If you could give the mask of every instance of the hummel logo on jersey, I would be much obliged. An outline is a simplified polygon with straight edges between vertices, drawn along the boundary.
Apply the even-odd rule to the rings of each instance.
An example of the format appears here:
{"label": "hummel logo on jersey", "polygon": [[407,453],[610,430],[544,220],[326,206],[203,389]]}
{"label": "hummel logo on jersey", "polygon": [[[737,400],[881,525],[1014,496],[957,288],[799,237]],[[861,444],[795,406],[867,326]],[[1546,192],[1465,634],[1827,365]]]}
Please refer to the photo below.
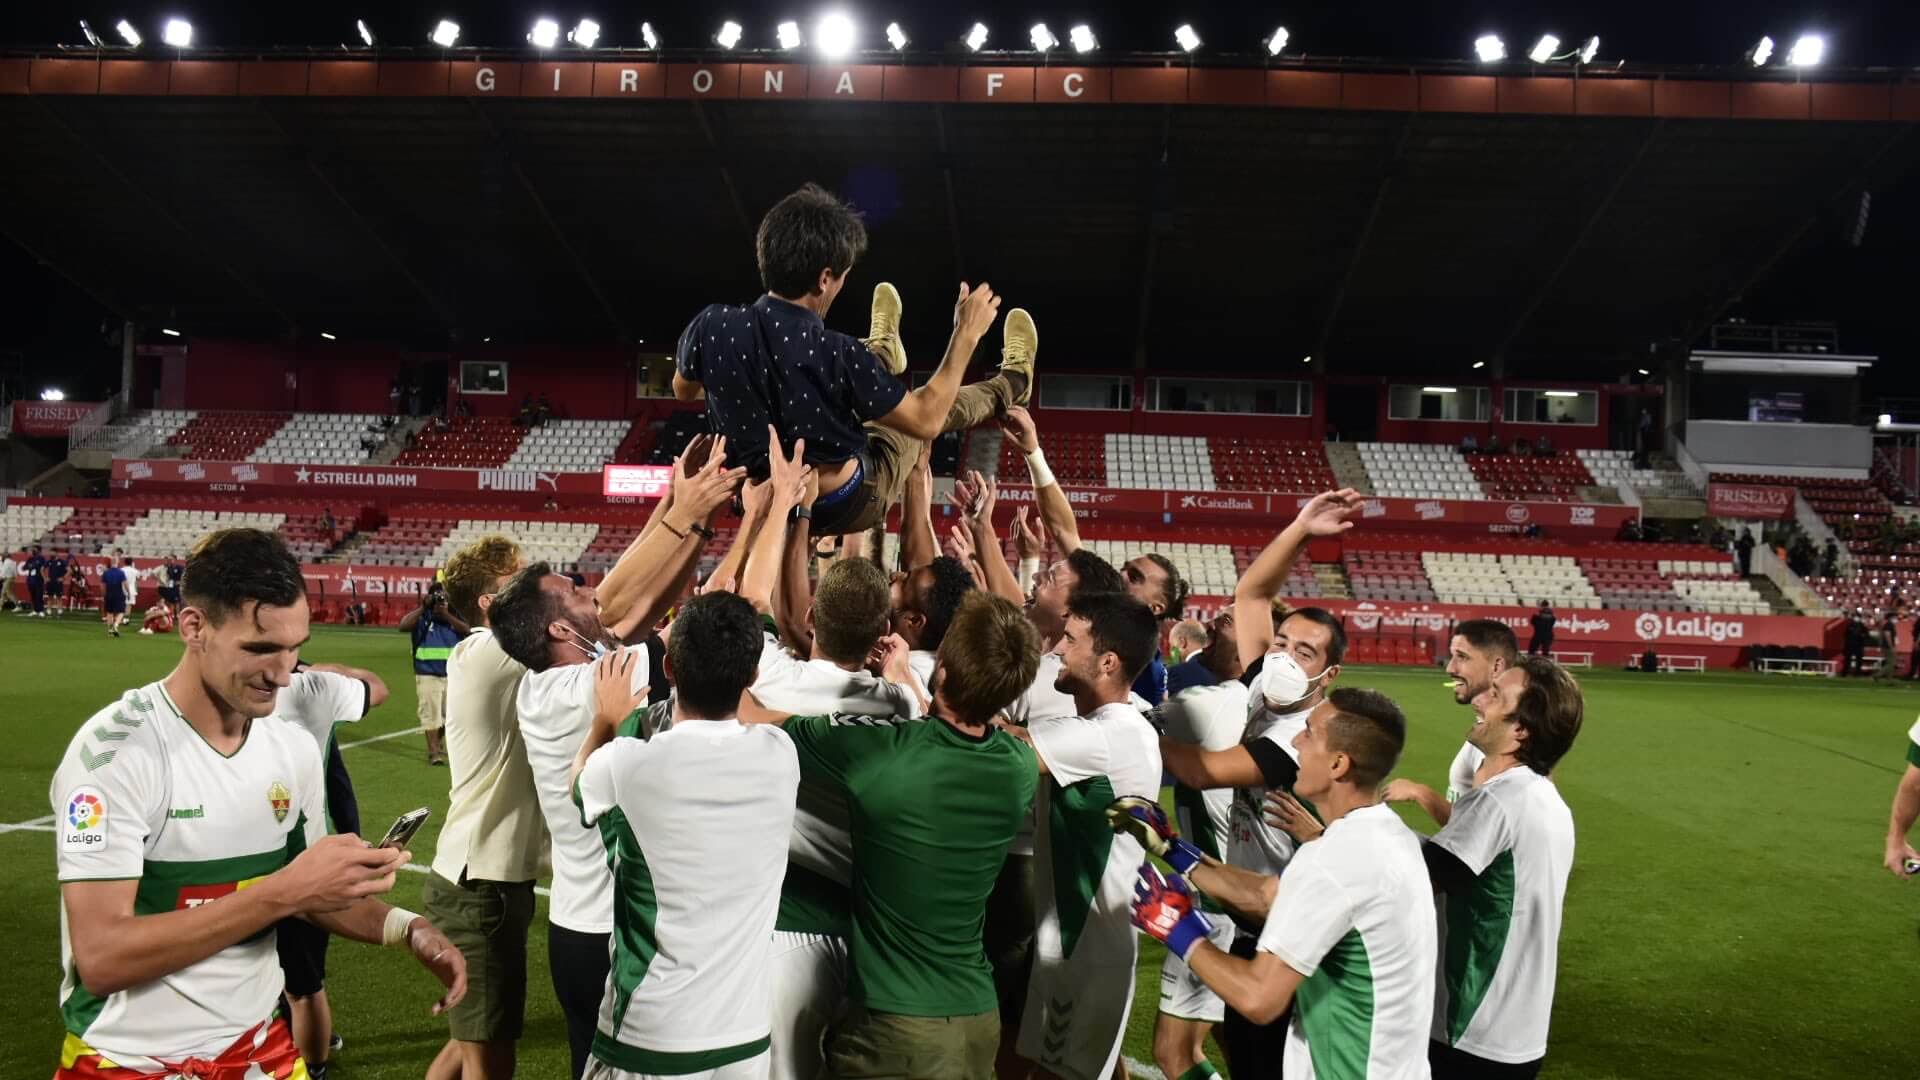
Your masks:
{"label": "hummel logo on jersey", "polygon": [[204,804],[189,808],[170,808],[168,814],[169,819],[199,819],[205,817]]}
{"label": "hummel logo on jersey", "polygon": [[277,822],[284,822],[291,808],[291,793],[282,781],[276,780],[271,785],[268,792],[268,797]]}

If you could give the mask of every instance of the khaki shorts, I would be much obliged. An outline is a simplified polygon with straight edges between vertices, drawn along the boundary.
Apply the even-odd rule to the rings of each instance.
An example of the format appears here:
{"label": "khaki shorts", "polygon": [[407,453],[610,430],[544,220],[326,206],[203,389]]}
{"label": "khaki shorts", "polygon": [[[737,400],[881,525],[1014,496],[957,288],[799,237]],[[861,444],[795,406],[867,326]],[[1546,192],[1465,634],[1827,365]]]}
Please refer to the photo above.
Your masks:
{"label": "khaki shorts", "polygon": [[828,1075],[839,1080],[889,1079],[894,1080],[991,1080],[1000,1036],[1000,1021],[997,1009],[970,1016],[922,1017],[872,1012],[856,1005],[832,1038],[828,1053]]}
{"label": "khaki shorts", "polygon": [[417,704],[417,715],[420,726],[429,731],[441,730],[445,725],[447,677],[443,676],[434,676],[415,674]]}
{"label": "khaki shorts", "polygon": [[527,935],[534,911],[533,882],[468,881],[461,887],[435,874],[429,874],[423,888],[425,915],[466,958],[468,989],[465,999],[447,1013],[452,1039],[474,1042],[515,1042],[522,1035],[527,987]]}

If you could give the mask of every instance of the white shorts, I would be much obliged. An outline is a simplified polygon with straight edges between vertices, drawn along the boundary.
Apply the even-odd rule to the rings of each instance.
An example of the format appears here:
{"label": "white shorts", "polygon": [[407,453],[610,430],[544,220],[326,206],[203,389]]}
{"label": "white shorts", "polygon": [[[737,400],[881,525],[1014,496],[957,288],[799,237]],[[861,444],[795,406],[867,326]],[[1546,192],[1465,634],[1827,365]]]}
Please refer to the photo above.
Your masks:
{"label": "white shorts", "polygon": [[[1169,951],[1163,959],[1160,982],[1159,1011],[1161,1015],[1192,1022],[1221,1023],[1224,1018],[1224,1002],[1216,993],[1205,985],[1178,956]],[[1230,951],[1235,932],[1233,923],[1225,915],[1212,915],[1213,928],[1207,939],[1221,951]]]}
{"label": "white shorts", "polygon": [[583,1074],[583,1080],[768,1080],[770,1055],[763,1053],[754,1057],[731,1063],[715,1069],[666,1077],[620,1070],[596,1058],[591,1058]]}
{"label": "white shorts", "polygon": [[825,1041],[829,1028],[843,1017],[848,979],[848,948],[844,938],[820,934],[774,931],[769,967],[772,1017],[770,1063],[770,1080],[813,1080],[825,1074]]}

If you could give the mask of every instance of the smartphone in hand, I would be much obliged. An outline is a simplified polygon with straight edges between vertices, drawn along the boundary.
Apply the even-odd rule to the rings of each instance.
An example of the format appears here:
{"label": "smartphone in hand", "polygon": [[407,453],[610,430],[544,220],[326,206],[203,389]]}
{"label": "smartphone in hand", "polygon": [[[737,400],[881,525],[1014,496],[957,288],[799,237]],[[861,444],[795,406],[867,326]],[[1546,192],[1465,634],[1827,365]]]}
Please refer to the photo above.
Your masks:
{"label": "smartphone in hand", "polygon": [[383,848],[406,849],[410,841],[431,814],[430,808],[422,807],[400,815],[377,846]]}

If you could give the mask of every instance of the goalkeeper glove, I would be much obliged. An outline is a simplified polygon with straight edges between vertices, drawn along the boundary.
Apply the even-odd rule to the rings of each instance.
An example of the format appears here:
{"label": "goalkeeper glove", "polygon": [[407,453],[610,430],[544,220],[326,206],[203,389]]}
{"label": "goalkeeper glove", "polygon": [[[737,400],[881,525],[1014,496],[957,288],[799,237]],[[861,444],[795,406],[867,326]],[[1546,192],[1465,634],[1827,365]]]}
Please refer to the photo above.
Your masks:
{"label": "goalkeeper glove", "polygon": [[1202,861],[1203,854],[1196,846],[1178,836],[1161,805],[1151,800],[1130,796],[1113,800],[1106,812],[1110,825],[1117,834],[1131,835],[1150,853],[1161,858],[1181,874],[1185,874]]}
{"label": "goalkeeper glove", "polygon": [[1212,925],[1203,913],[1194,909],[1193,895],[1187,881],[1178,873],[1163,876],[1149,863],[1142,863],[1131,909],[1134,925],[1165,945],[1184,962],[1195,945],[1210,936]]}

